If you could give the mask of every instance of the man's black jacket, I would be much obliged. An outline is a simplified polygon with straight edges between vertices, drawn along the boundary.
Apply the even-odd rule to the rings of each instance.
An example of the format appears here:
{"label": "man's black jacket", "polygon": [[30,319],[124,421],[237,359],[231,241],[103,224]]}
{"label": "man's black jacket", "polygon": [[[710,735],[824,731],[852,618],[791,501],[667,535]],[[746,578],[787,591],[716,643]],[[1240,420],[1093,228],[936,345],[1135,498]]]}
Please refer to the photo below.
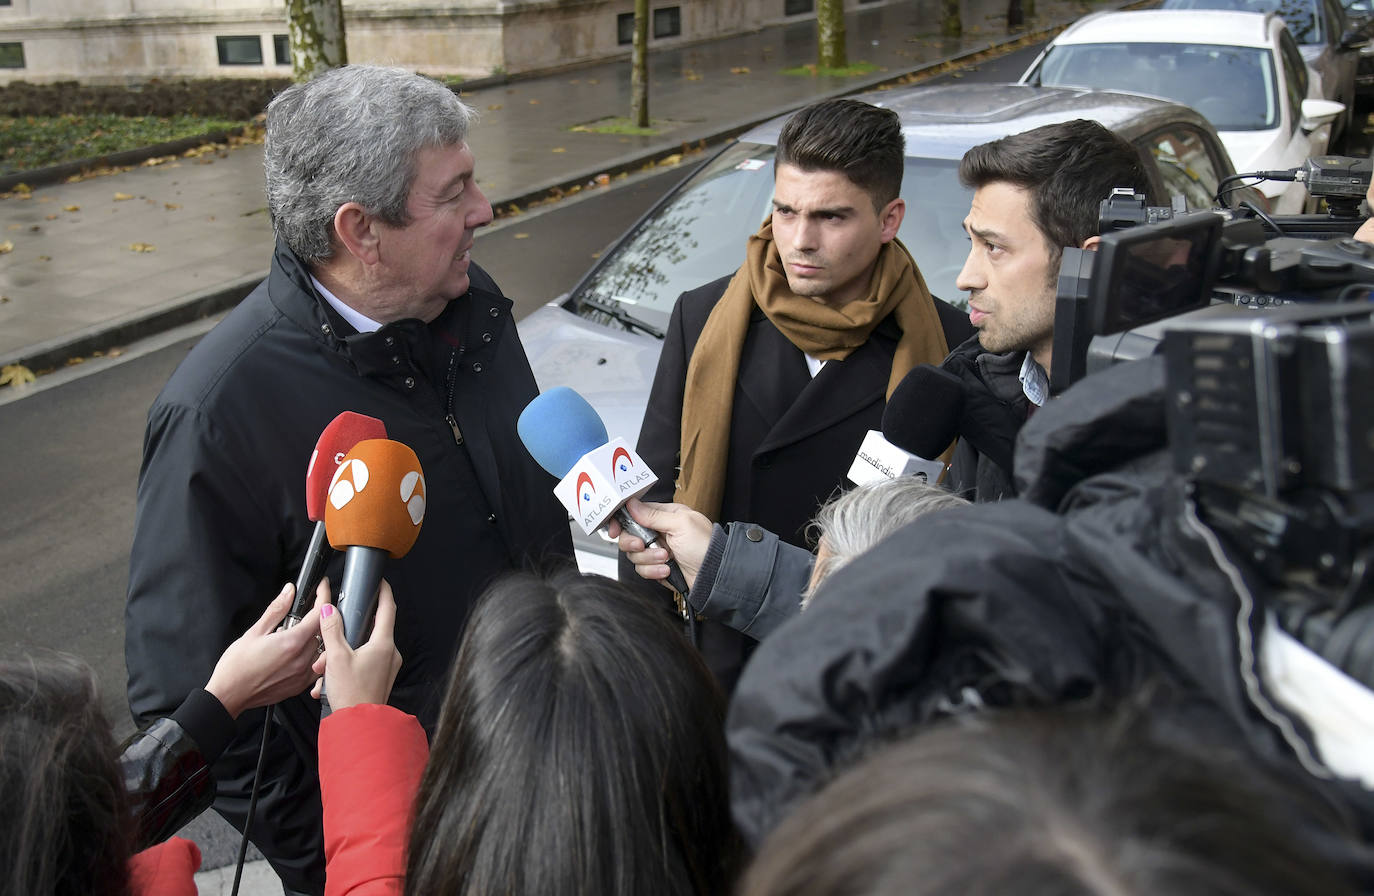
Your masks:
{"label": "man's black jacket", "polygon": [[[352,411],[380,418],[390,438],[408,444],[421,461],[428,493],[424,523],[412,551],[384,570],[399,603],[395,637],[404,660],[391,701],[432,728],[450,664],[472,603],[494,576],[552,555],[572,556],[566,514],[552,495],[553,481],[527,454],[516,433],[516,416],[538,391],[511,316],[511,303],[479,267],[471,267],[471,288],[429,325],[408,319],[359,336],[315,293],[305,268],[287,248],[279,245],[269,277],[198,344],[169,380],[149,411],[126,611],[126,651],[131,709],[140,722],[170,714],[192,690],[204,684],[222,650],[252,624],[284,583],[296,577],[313,524],[306,517],[305,474],[317,438],[337,413]],[[320,708],[307,694],[279,705],[253,828],[255,841],[292,890],[321,892],[323,875],[315,743]],[[219,811],[241,826],[262,730],[260,712],[240,718],[241,734],[215,766]],[[337,556],[328,572],[337,584],[343,559]]]}

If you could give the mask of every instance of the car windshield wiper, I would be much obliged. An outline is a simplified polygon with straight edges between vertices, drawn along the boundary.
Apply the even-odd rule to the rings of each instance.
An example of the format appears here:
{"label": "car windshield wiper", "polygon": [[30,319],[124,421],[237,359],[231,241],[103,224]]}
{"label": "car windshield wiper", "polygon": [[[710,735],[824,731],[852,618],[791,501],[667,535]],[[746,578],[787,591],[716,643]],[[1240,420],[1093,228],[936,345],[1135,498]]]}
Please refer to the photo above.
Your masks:
{"label": "car windshield wiper", "polygon": [[638,329],[662,341],[666,332],[640,319],[626,311],[620,303],[614,300],[601,299],[593,294],[589,294],[581,297],[581,302],[631,328]]}

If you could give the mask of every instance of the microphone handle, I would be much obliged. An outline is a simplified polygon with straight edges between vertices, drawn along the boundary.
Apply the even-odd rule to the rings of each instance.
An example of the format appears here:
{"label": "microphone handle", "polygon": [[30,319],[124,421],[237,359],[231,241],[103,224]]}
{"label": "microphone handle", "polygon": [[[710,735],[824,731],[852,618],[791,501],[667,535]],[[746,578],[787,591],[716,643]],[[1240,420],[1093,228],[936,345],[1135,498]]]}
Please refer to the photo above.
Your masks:
{"label": "microphone handle", "polygon": [[[346,549],[344,570],[335,603],[345,630],[345,637],[350,647],[356,649],[366,640],[369,624],[377,603],[382,575],[388,552],[380,548],[361,546],[351,546]],[[333,711],[323,682],[320,690],[321,718],[327,717]]]}
{"label": "microphone handle", "polygon": [[347,641],[354,650],[366,642],[371,620],[376,607],[385,564],[389,556],[385,549],[365,546],[349,546],[346,551],[346,557],[337,602]]}
{"label": "microphone handle", "polygon": [[[614,512],[614,517],[624,530],[641,539],[645,544],[646,548],[655,544],[660,537],[659,533],[640,524],[633,518],[626,508],[622,506]],[[686,601],[689,590],[685,577],[675,559],[670,557],[668,561],[669,573],[666,581],[672,589],[683,597],[684,617],[690,617],[691,613],[690,606]]]}
{"label": "microphone handle", "polygon": [[287,629],[300,622],[314,599],[314,593],[321,579],[328,561],[333,551],[327,540],[325,523],[321,519],[315,525],[295,587],[295,595],[292,606],[287,617],[280,628]]}

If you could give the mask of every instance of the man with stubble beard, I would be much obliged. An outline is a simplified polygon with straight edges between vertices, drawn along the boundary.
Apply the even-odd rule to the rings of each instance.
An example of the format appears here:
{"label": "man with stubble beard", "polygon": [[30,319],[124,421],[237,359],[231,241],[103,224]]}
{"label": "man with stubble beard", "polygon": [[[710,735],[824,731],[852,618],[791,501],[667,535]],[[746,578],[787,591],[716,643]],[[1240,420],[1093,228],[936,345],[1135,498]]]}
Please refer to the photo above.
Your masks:
{"label": "man with stubble beard", "polygon": [[964,155],[959,168],[960,182],[976,191],[963,225],[972,245],[956,284],[968,292],[970,322],[979,332],[952,351],[941,367],[958,375],[965,385],[965,419],[976,419],[981,427],[978,447],[960,437],[947,483],[953,490],[980,502],[1014,496],[1011,459],[1016,434],[1033,411],[1048,399],[1058,269],[1063,246],[1093,249],[1099,242],[1099,207],[1114,187],[1128,187],[1148,195],[1148,179],[1137,148],[1099,124],[1082,119],[1044,126],[974,147]]}

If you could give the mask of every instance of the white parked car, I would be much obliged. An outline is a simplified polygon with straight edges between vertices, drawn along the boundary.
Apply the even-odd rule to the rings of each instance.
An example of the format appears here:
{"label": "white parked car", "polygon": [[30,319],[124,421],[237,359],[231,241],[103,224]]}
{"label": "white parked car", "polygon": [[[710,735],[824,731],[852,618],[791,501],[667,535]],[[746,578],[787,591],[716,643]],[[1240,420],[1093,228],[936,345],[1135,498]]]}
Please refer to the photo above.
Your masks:
{"label": "white parked car", "polygon": [[[1327,154],[1333,121],[1346,110],[1342,104],[1322,99],[1318,83],[1281,18],[1271,13],[1195,10],[1143,10],[1091,14],[1067,28],[1045,48],[1021,79],[1028,85],[1095,87],[1157,96],[1190,106],[1212,121],[1239,172],[1294,169],[1310,157]],[[1297,182],[1265,181],[1256,185],[1276,214],[1303,213],[1308,200],[1306,188]]]}

